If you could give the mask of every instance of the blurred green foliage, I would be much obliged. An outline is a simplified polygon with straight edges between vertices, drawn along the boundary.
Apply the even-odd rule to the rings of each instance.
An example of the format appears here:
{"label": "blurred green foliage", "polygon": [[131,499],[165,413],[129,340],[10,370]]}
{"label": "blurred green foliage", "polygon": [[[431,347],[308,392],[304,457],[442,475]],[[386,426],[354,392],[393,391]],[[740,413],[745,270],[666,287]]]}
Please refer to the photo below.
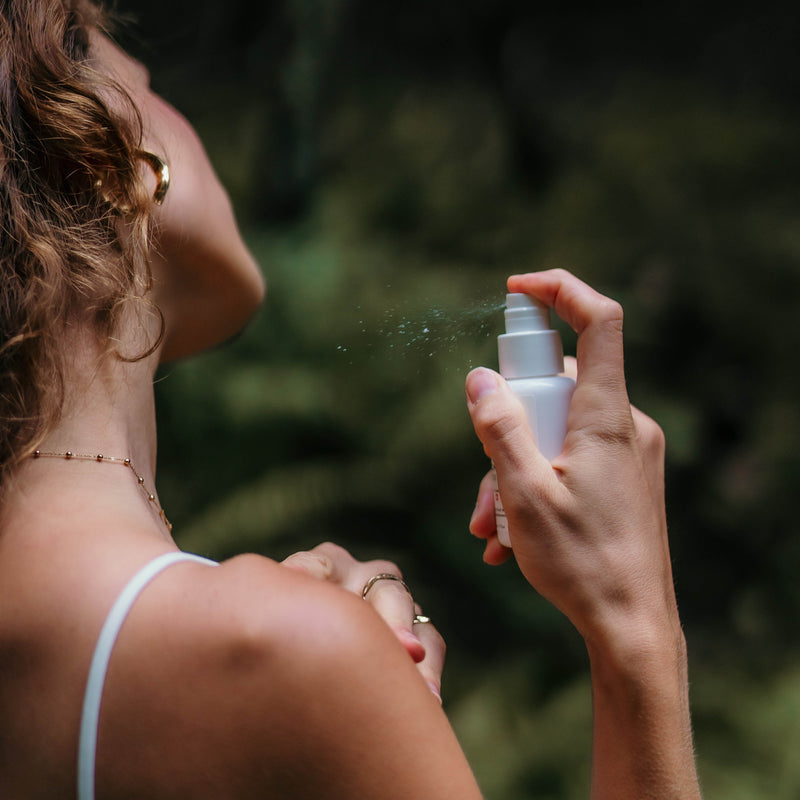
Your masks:
{"label": "blurred green foliage", "polygon": [[672,5],[545,8],[511,0],[390,4],[329,0],[120,3],[136,12],[141,25],[124,33],[125,42],[152,67],[153,84],[193,119],[230,191],[270,286],[266,305],[242,337],[226,348],[166,369],[158,386],[161,433],[159,488],[184,548],[223,557],[247,548],[277,557],[331,538],[363,557],[395,558],[450,644],[444,701],[489,798],[585,798],[588,784],[590,707],[583,644],[565,621],[528,591],[511,564],[488,570],[466,528],[477,484],[487,465],[463,407],[463,376],[474,364],[494,365],[505,278],[511,272],[562,265],[623,302],[626,309],[627,372],[632,400],[662,423],[668,440],[668,501],[676,581],[690,648],[698,758],[707,796],[780,800],[799,796],[800,770],[791,756],[800,744],[800,657],[796,635],[800,546],[793,502],[800,479],[796,318],[800,296],[800,115],[794,104],[798,71],[797,20],[769,4],[716,11]]}

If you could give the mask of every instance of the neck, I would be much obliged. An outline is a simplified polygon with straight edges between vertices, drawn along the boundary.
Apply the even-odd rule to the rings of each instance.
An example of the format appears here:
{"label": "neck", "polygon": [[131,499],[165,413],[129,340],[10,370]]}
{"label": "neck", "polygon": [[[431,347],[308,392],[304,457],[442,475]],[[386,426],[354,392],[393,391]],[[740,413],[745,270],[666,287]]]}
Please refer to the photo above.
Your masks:
{"label": "neck", "polygon": [[[127,521],[136,520],[138,525],[154,535],[170,538],[166,524],[158,512],[161,506],[156,489],[156,429],[153,377],[157,361],[157,354],[136,362],[125,362],[112,355],[102,356],[91,336],[81,337],[73,333],[64,350],[70,354],[64,368],[65,397],[62,416],[58,424],[39,445],[39,450],[45,453],[103,454],[109,462],[90,463],[73,459],[68,465],[59,459],[43,458],[28,461],[20,468],[16,481],[30,509],[32,497],[49,497],[48,504],[53,510],[66,507],[78,497],[84,501],[91,496],[92,510],[124,514]],[[126,469],[116,459],[130,459],[136,470]],[[149,501],[148,494],[154,494],[154,502]]]}
{"label": "neck", "polygon": [[41,450],[66,450],[102,453],[109,455],[131,458],[139,471],[152,485],[155,477],[157,447],[153,377],[157,361],[156,355],[134,362],[123,361],[113,355],[103,355],[91,337],[87,335],[67,344],[70,355],[65,366],[65,404],[60,422],[41,444]]}

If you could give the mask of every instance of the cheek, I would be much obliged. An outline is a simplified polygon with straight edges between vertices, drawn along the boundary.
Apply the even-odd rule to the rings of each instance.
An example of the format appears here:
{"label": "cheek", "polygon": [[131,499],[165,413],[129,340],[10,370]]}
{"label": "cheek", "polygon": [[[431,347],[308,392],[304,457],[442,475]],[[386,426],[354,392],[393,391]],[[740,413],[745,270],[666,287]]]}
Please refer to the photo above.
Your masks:
{"label": "cheek", "polygon": [[203,152],[203,147],[197,134],[187,119],[168,103],[156,95],[148,93],[147,97],[138,101],[144,127],[143,136],[143,146],[171,162],[175,162],[188,152],[196,158],[198,153]]}
{"label": "cheek", "polygon": [[232,212],[229,206],[229,200],[209,159],[200,138],[186,118],[162,99],[154,96],[150,98],[147,108],[143,110],[145,126],[143,147],[164,159],[170,171],[170,187],[163,207],[155,209],[156,217],[163,217],[165,212],[168,219],[161,219],[171,227],[169,220],[184,232],[188,229],[200,230],[210,227],[213,231],[224,219],[232,226]]}

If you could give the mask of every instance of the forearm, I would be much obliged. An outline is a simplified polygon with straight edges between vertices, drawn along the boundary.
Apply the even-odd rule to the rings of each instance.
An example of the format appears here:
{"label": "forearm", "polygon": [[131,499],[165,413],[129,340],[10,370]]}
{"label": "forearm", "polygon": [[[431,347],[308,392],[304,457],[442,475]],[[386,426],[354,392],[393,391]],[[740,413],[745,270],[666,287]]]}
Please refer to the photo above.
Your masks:
{"label": "forearm", "polygon": [[689,706],[686,649],[682,632],[678,628],[676,633],[659,637],[640,636],[633,642],[626,634],[604,644],[588,644],[591,665],[593,704],[593,763],[591,796],[593,800],[699,800],[700,792],[695,766]]}

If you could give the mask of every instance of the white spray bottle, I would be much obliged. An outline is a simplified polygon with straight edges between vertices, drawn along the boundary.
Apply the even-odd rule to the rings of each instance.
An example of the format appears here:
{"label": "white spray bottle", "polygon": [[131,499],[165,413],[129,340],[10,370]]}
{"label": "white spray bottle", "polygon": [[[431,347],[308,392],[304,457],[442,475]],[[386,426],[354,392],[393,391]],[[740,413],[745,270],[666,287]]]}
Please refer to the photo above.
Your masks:
{"label": "white spray bottle", "polygon": [[[561,453],[566,432],[568,410],[575,383],[572,379],[559,374],[564,370],[563,350],[560,334],[551,328],[548,306],[525,294],[511,293],[507,295],[505,315],[506,333],[498,336],[499,371],[522,402],[539,451],[550,461]],[[495,475],[495,511],[498,539],[504,546],[511,546],[506,516],[502,504]]]}

